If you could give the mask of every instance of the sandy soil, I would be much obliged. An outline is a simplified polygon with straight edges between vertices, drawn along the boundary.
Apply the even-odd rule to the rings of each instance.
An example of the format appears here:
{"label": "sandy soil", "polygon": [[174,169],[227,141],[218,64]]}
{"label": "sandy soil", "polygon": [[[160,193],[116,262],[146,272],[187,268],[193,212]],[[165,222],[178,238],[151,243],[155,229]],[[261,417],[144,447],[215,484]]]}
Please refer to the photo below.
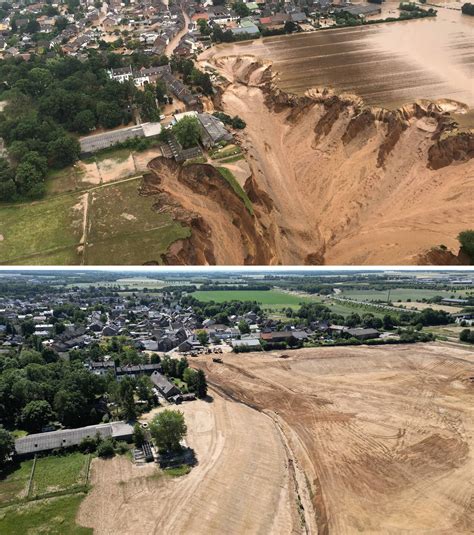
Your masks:
{"label": "sandy soil", "polygon": [[127,158],[123,160],[115,158],[111,158],[105,159],[97,163],[97,166],[103,183],[111,182],[134,175],[136,171],[134,159],[131,153]]}
{"label": "sandy soil", "polygon": [[78,165],[80,174],[81,183],[91,184],[95,185],[99,185],[101,182],[101,177],[96,162],[87,163],[83,161],[79,161],[77,165]]}
{"label": "sandy soil", "polygon": [[179,407],[184,412],[188,428],[188,443],[196,452],[198,464],[188,475],[174,479],[159,475],[158,468],[153,463],[139,468],[123,457],[105,461],[97,459],[92,464],[92,489],[81,505],[77,520],[82,525],[94,528],[95,535],[130,534],[205,534],[300,533],[300,520],[295,510],[296,502],[286,452],[279,432],[270,418],[243,405],[227,401],[216,394],[212,403],[197,401]]}
{"label": "sandy soil", "polygon": [[404,306],[409,309],[414,308],[418,310],[423,310],[427,308],[431,308],[435,310],[442,310],[452,314],[460,312],[464,309],[461,307],[450,306],[433,303],[429,303],[417,302],[413,301],[411,302],[404,302],[396,303],[397,306],[400,305]]}
{"label": "sandy soil", "polygon": [[459,246],[456,238],[459,232],[474,225],[474,197],[466,193],[474,188],[474,160],[448,165],[436,170],[428,168],[428,152],[433,143],[431,132],[419,128],[419,118],[407,115],[407,125],[384,157],[382,166],[378,160],[384,145],[390,145],[393,128],[383,121],[361,126],[349,141],[343,139],[351,121],[357,114],[357,104],[351,104],[351,98],[337,110],[333,105],[282,103],[273,94],[271,106],[262,85],[263,69],[249,68],[255,58],[218,57],[220,48],[207,52],[202,64],[214,63],[230,82],[221,98],[223,111],[231,115],[240,115],[248,126],[239,136],[258,188],[269,196],[273,204],[271,214],[258,213],[269,229],[275,224],[276,253],[274,263],[293,264],[321,263],[332,264],[417,264],[418,255],[442,243],[457,253]]}
{"label": "sandy soil", "polygon": [[269,354],[223,355],[224,364],[217,364],[204,357],[199,358],[200,365],[206,370],[210,383],[224,394],[270,415],[280,424],[312,488],[319,534],[352,534],[360,532],[374,534],[428,533],[432,535],[470,533],[474,520],[472,505],[472,475],[474,471],[474,384],[469,380],[474,362],[474,352],[439,344],[401,346],[310,349],[292,352],[283,360],[280,353]]}
{"label": "sandy soil", "polygon": [[147,171],[147,166],[150,161],[155,158],[162,156],[162,150],[158,147],[154,147],[145,151],[133,153],[133,156],[135,164],[135,168],[137,172],[143,172]]}

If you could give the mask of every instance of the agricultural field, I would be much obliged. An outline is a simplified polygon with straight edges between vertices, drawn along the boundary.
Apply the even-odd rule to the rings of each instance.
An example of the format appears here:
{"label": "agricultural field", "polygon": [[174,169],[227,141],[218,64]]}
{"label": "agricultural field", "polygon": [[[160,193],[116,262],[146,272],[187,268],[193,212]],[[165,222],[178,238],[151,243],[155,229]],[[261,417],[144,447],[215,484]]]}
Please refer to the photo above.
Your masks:
{"label": "agricultural field", "polygon": [[[441,296],[445,298],[455,297],[456,298],[461,298],[467,294],[465,290],[457,289],[459,290],[425,289],[396,288],[390,290],[390,299],[394,304],[400,300],[404,302],[410,299],[413,301],[421,301],[423,298],[428,299],[437,296]],[[387,301],[389,290],[384,290],[362,289],[361,290],[347,289],[341,288],[341,296],[364,301]]]}
{"label": "agricultural field", "polygon": [[[304,473],[297,481],[308,532],[343,534],[364,532],[371,533],[472,533],[472,475],[474,470],[472,409],[474,401],[474,392],[471,380],[474,352],[444,343],[431,343],[381,347],[352,347],[297,350],[285,355],[277,351],[269,353],[223,354],[221,364],[202,356],[193,361],[205,371],[215,396],[221,395],[269,417],[287,445],[290,465],[299,467]],[[227,494],[240,495],[240,490],[229,477],[213,505],[218,511]],[[255,429],[256,441],[265,440],[264,429]],[[177,507],[179,502],[172,497],[168,502],[170,509]],[[251,455],[240,466],[244,470],[253,459]],[[308,517],[316,522],[316,529],[310,529]],[[257,497],[264,492],[254,491]]]}
{"label": "agricultural field", "polygon": [[307,296],[301,296],[274,290],[262,290],[258,291],[248,290],[207,290],[205,291],[199,291],[192,293],[192,296],[200,301],[205,302],[213,301],[218,303],[235,300],[240,301],[255,301],[260,304],[264,308],[289,307],[298,309],[301,303],[305,302],[316,301],[312,298]]}
{"label": "agricultural field", "polygon": [[151,208],[156,201],[151,197],[138,196],[139,179],[127,179],[120,182],[96,187],[86,192],[57,195],[32,203],[0,207],[0,264],[51,265],[102,264],[142,264],[148,261],[161,262],[161,258],[173,241],[190,236],[190,229],[174,222],[169,214],[156,212]]}

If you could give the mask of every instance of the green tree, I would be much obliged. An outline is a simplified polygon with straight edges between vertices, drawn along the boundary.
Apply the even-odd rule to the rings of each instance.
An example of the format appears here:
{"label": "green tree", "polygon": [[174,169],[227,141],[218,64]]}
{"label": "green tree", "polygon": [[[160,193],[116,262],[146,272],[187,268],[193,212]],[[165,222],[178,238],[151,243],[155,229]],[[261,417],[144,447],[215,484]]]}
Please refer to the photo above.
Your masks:
{"label": "green tree", "polygon": [[187,385],[189,389],[194,391],[196,382],[197,374],[196,370],[193,369],[188,367],[184,372],[183,375],[183,380]]}
{"label": "green tree", "polygon": [[32,198],[41,196],[44,190],[44,174],[29,162],[21,162],[16,169],[15,180],[17,187],[17,189],[21,194]]}
{"label": "green tree", "polygon": [[91,110],[86,109],[81,111],[77,113],[73,121],[73,126],[74,130],[82,134],[86,134],[95,128],[96,124],[96,118],[94,114]]}
{"label": "green tree", "polygon": [[11,434],[2,427],[0,425],[0,472],[4,466],[7,460],[13,451],[14,449],[14,440]]}
{"label": "green tree", "polygon": [[469,329],[464,329],[460,332],[459,337],[460,341],[468,343],[474,344],[474,332]]}
{"label": "green tree", "polygon": [[45,400],[36,400],[28,403],[23,409],[21,413],[20,419],[23,426],[26,430],[33,433],[40,432],[43,427],[51,422],[55,416],[50,404]]}
{"label": "green tree", "polygon": [[177,363],[176,372],[178,378],[182,379],[185,371],[188,367],[188,361],[186,357],[182,357]]}
{"label": "green tree", "polygon": [[108,458],[113,457],[115,453],[114,444],[113,440],[109,438],[106,439],[101,441],[98,446],[97,449],[97,453],[99,457],[104,458]]}
{"label": "green tree", "polygon": [[458,235],[458,239],[462,248],[462,251],[467,254],[472,264],[474,264],[474,230],[467,230],[462,232]]}
{"label": "green tree", "polygon": [[134,425],[133,438],[134,443],[137,447],[141,447],[145,441],[145,435],[143,430],[141,426],[137,421]]}
{"label": "green tree", "polygon": [[72,164],[79,158],[80,150],[79,142],[73,137],[64,135],[66,136],[59,137],[49,143],[47,148],[49,161],[53,167],[62,168]]}
{"label": "green tree", "polygon": [[177,123],[173,126],[172,131],[175,136],[180,144],[185,149],[192,147],[197,146],[199,142],[201,137],[200,133],[200,129],[198,120],[194,117],[189,116],[182,119]]}
{"label": "green tree", "polygon": [[207,382],[205,374],[203,370],[198,370],[195,385],[195,389],[197,397],[201,399],[205,398],[207,395]]}
{"label": "green tree", "polygon": [[208,333],[204,330],[200,330],[196,332],[197,336],[197,337],[201,345],[207,345],[209,341],[209,337]]}
{"label": "green tree", "polygon": [[144,375],[137,379],[137,389],[138,399],[149,402],[153,398],[152,385],[151,379],[148,376]]}
{"label": "green tree", "polygon": [[105,102],[99,102],[96,107],[96,111],[99,123],[105,128],[114,128],[122,124],[123,118],[123,112],[117,104],[113,102],[109,103]]}
{"label": "green tree", "polygon": [[237,2],[233,4],[232,5],[232,6],[234,10],[241,18],[248,17],[251,13],[250,9],[249,9],[245,3],[241,2]]}
{"label": "green tree", "polygon": [[242,320],[238,323],[238,327],[241,334],[249,334],[250,332],[250,327],[248,323],[244,320]]}
{"label": "green tree", "polygon": [[154,417],[150,424],[150,432],[159,450],[167,452],[178,451],[181,449],[180,442],[186,435],[187,429],[183,413],[179,411],[169,410],[165,410]]}
{"label": "green tree", "polygon": [[131,420],[136,419],[136,413],[134,397],[134,388],[133,381],[127,377],[120,381],[118,389],[119,391],[119,395],[120,403],[123,409],[126,419]]}

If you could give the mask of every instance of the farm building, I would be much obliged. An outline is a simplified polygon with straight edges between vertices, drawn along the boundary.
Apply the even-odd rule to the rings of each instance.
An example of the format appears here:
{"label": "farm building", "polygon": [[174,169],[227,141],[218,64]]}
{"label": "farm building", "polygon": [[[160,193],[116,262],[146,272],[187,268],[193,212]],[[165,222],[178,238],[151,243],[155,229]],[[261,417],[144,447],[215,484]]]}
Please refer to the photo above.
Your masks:
{"label": "farm building", "polygon": [[128,127],[93,135],[83,137],[79,139],[81,151],[81,156],[87,156],[104,149],[109,148],[119,143],[122,143],[128,140],[136,138],[145,138],[159,135],[161,131],[161,127],[160,123],[145,123],[138,125]]}
{"label": "farm building", "polygon": [[380,332],[375,329],[367,328],[354,328],[350,329],[346,329],[344,332],[350,336],[355,338],[359,340],[365,340],[372,339],[380,337]]}
{"label": "farm building", "polygon": [[180,394],[181,393],[179,389],[164,376],[158,372],[154,372],[150,377],[154,385],[163,396],[167,399]]}
{"label": "farm building", "polygon": [[98,435],[102,438],[106,438],[110,437],[119,440],[131,440],[133,433],[133,427],[125,422],[114,422],[106,424],[101,424],[73,429],[69,429],[33,434],[20,438],[15,441],[15,450],[17,455],[23,457],[32,456],[37,453],[76,446],[85,438],[92,438]]}
{"label": "farm building", "polygon": [[212,147],[221,141],[225,141],[228,142],[232,140],[232,134],[227,130],[222,122],[211,114],[205,113],[201,113],[197,115],[201,126],[201,136],[204,147]]}
{"label": "farm building", "polygon": [[243,338],[239,340],[233,340],[232,343],[232,347],[235,348],[237,347],[240,348],[242,347],[252,349],[261,349],[261,345],[259,339],[257,338]]}

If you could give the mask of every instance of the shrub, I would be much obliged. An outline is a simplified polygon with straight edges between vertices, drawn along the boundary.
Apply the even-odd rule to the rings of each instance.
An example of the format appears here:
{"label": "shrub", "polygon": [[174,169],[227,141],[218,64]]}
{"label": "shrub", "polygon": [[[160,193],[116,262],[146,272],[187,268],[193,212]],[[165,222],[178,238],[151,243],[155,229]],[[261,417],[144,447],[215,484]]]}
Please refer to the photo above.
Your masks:
{"label": "shrub", "polygon": [[112,440],[108,438],[100,442],[100,443],[97,448],[97,453],[99,457],[104,458],[109,458],[114,456],[115,452],[114,444]]}

